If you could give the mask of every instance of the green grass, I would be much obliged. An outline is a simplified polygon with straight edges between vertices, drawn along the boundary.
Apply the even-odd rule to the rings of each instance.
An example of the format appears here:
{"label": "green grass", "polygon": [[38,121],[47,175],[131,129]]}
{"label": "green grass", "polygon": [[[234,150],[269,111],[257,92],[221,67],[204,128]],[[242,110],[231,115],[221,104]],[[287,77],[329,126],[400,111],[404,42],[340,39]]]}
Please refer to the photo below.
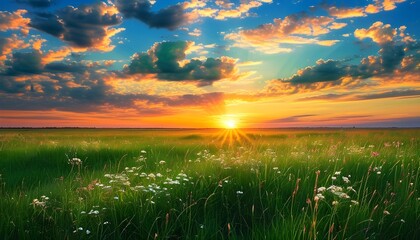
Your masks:
{"label": "green grass", "polygon": [[[45,129],[41,130],[0,130],[0,238],[5,239],[420,239],[420,197],[419,193],[420,155],[420,129],[341,130],[337,129],[279,130],[245,130],[239,135],[232,134],[232,141],[223,138],[220,130],[142,130]],[[82,165],[70,165],[67,159],[80,158]]]}

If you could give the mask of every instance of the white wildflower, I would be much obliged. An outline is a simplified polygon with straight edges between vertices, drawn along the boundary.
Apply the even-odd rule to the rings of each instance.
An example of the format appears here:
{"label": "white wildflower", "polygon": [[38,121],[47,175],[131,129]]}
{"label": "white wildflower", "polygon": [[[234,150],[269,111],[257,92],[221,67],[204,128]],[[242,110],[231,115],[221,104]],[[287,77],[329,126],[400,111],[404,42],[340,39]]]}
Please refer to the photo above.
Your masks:
{"label": "white wildflower", "polygon": [[345,183],[349,183],[350,182],[349,178],[348,178],[344,176],[342,178]]}

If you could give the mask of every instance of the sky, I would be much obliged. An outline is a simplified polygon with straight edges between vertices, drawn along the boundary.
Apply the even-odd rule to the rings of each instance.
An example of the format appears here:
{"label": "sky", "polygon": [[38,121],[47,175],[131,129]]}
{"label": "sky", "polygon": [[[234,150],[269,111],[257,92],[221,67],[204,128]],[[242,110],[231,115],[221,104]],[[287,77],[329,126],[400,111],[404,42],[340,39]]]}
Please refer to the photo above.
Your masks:
{"label": "sky", "polygon": [[0,127],[64,127],[217,128],[229,123],[243,128],[320,127],[420,127],[420,72],[419,19],[420,5],[418,0],[310,1],[304,0],[279,1],[271,0],[189,0],[183,1],[153,0],[1,0],[0,9]]}

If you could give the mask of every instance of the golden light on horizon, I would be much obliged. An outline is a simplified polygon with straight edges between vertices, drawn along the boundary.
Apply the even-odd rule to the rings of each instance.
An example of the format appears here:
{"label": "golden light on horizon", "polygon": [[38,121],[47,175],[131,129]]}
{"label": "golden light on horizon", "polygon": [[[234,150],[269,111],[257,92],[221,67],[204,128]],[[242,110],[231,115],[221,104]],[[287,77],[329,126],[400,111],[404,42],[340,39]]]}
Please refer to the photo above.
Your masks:
{"label": "golden light on horizon", "polygon": [[226,129],[233,129],[237,128],[237,124],[236,120],[232,119],[227,119],[224,121],[224,125]]}

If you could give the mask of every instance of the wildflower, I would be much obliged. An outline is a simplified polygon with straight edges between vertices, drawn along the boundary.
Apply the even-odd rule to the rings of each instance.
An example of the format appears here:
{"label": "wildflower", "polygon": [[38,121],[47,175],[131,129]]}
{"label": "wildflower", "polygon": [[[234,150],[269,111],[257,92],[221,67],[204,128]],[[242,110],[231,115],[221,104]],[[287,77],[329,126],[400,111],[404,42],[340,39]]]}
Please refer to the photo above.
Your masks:
{"label": "wildflower", "polygon": [[240,195],[244,193],[241,191],[236,191],[236,194]]}
{"label": "wildflower", "polygon": [[87,214],[92,215],[93,214],[94,215],[98,215],[99,213],[99,211],[97,210],[89,210],[91,211]]}
{"label": "wildflower", "polygon": [[111,224],[107,221],[106,221],[102,224],[106,225]]}
{"label": "wildflower", "polygon": [[92,232],[90,230],[86,230],[86,234],[88,235]]}
{"label": "wildflower", "polygon": [[69,159],[68,160],[68,164],[71,164],[72,166],[76,165],[78,166],[82,164],[82,160],[79,158],[73,157],[75,158]]}
{"label": "wildflower", "polygon": [[354,200],[351,200],[352,205],[359,205],[359,202]]}
{"label": "wildflower", "polygon": [[378,170],[377,175],[380,175],[381,173],[381,171],[379,171]]}
{"label": "wildflower", "polygon": [[160,161],[159,162],[160,165],[166,164],[166,161],[162,160]]}
{"label": "wildflower", "polygon": [[324,200],[326,198],[320,193],[319,193],[315,196],[314,200],[316,201],[320,200]]}
{"label": "wildflower", "polygon": [[81,211],[81,214],[86,214],[86,211]]}
{"label": "wildflower", "polygon": [[78,229],[79,231],[83,231],[83,227],[79,227]]}
{"label": "wildflower", "polygon": [[34,207],[45,207],[46,203],[42,201],[40,201],[37,199],[33,199],[32,204]]}
{"label": "wildflower", "polygon": [[318,193],[321,193],[325,191],[327,189],[324,187],[319,187],[317,190]]}
{"label": "wildflower", "polygon": [[333,174],[336,175],[340,175],[341,173],[341,171],[337,171]]}
{"label": "wildflower", "polygon": [[336,180],[336,177],[334,176],[330,178],[333,180]]}
{"label": "wildflower", "polygon": [[371,155],[372,157],[376,157],[380,155],[379,154],[378,152],[372,152]]}
{"label": "wildflower", "polygon": [[340,193],[339,196],[341,198],[348,199],[351,197],[345,193]]}
{"label": "wildflower", "polygon": [[343,176],[342,178],[345,183],[349,183],[350,181],[348,177]]}
{"label": "wildflower", "polygon": [[334,206],[338,205],[340,203],[337,201],[333,201],[332,204]]}
{"label": "wildflower", "polygon": [[144,150],[139,151],[143,154],[144,154],[148,153]]}
{"label": "wildflower", "polygon": [[119,197],[117,196],[114,197],[115,200],[119,200]]}

